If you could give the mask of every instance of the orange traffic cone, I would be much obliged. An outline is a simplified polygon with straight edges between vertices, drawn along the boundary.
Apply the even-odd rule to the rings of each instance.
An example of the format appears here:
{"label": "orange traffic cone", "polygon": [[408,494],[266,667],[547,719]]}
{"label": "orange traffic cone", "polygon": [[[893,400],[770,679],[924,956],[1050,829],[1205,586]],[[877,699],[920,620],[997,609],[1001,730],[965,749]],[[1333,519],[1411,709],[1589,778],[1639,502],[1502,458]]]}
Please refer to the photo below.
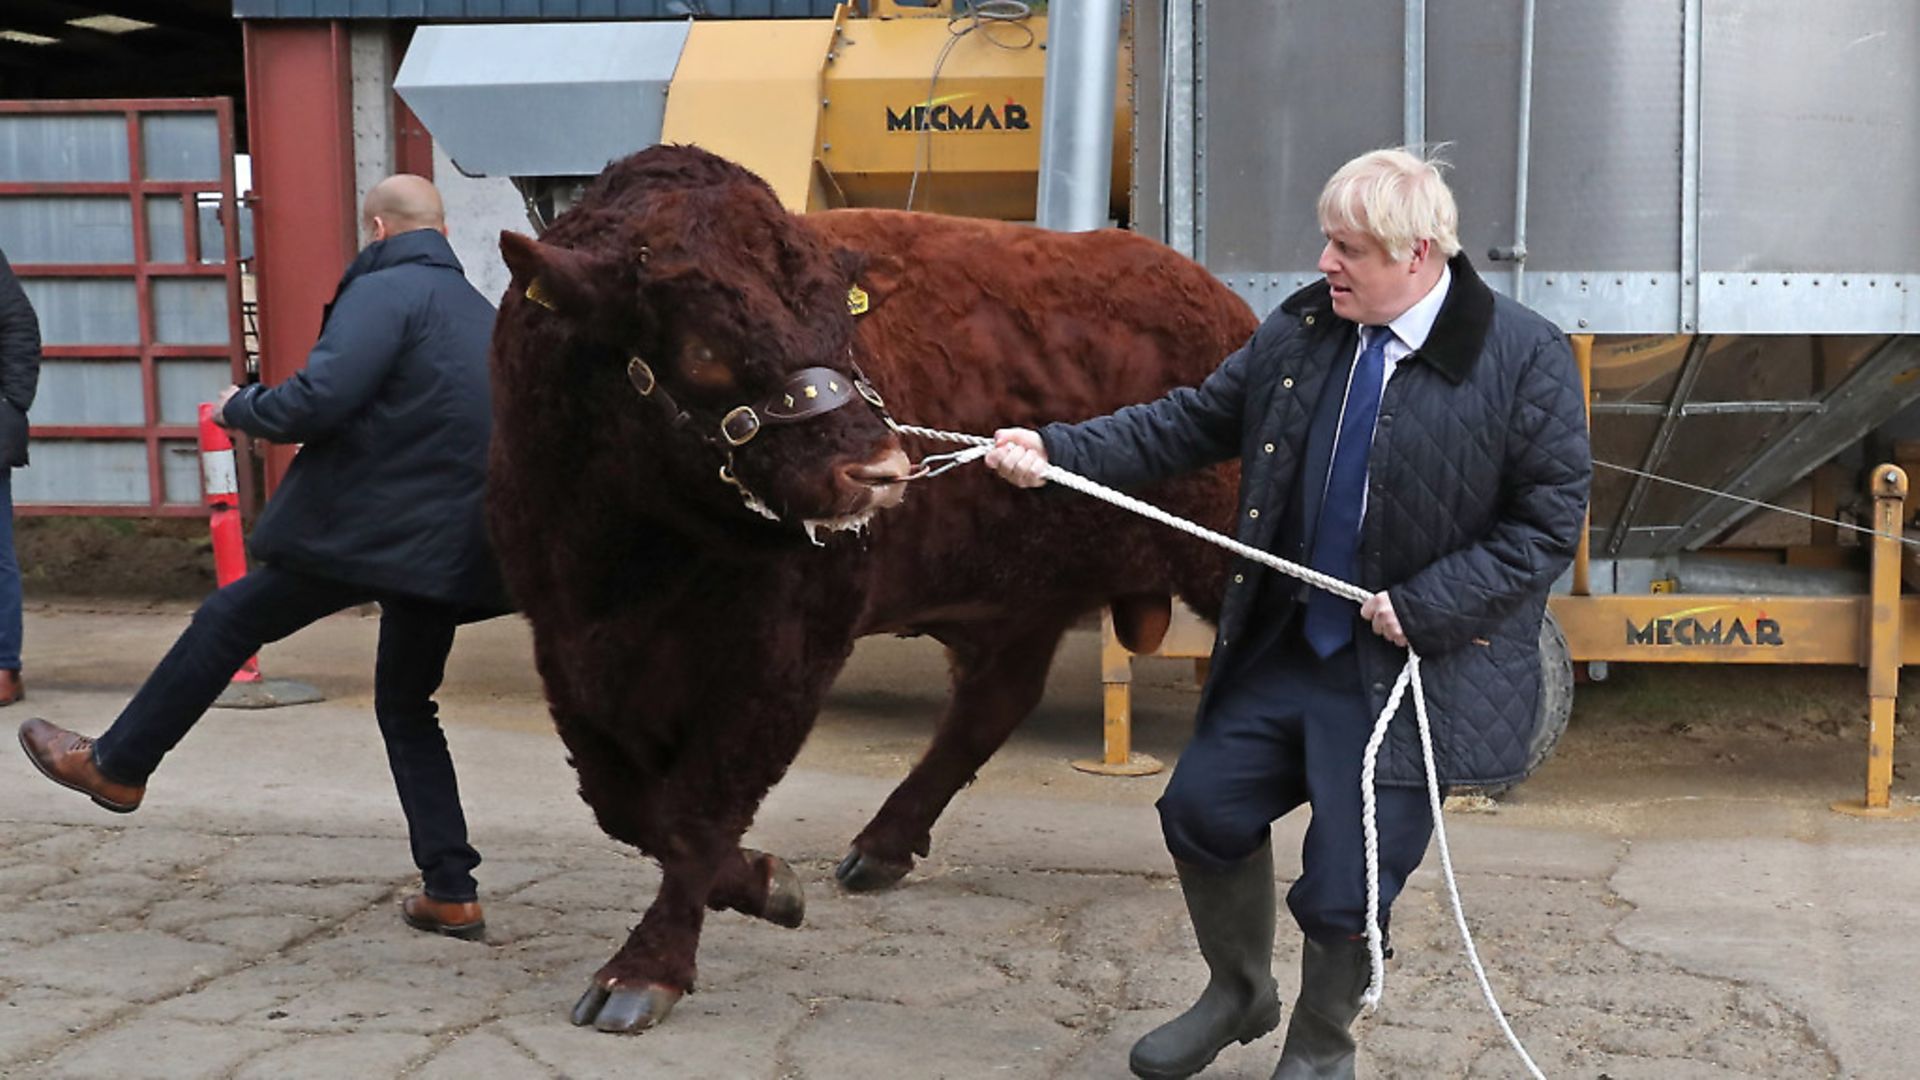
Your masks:
{"label": "orange traffic cone", "polygon": [[[202,462],[203,498],[209,512],[217,585],[224,587],[246,574],[246,566],[241,517],[237,497],[237,472],[232,440],[226,431],[213,421],[214,404],[202,403],[199,407],[198,439]],[[325,699],[318,689],[302,682],[263,678],[257,655],[247,659],[214,704],[223,708],[261,708],[317,702]]]}

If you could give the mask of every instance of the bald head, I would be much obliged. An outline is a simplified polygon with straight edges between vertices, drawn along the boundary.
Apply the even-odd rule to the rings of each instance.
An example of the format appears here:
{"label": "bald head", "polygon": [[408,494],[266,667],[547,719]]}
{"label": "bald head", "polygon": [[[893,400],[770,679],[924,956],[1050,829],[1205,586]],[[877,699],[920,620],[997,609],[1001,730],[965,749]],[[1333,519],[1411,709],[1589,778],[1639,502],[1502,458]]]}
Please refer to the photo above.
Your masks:
{"label": "bald head", "polygon": [[431,182],[420,176],[409,174],[398,174],[382,180],[369,191],[363,208],[362,221],[363,230],[372,243],[405,232],[421,229],[445,231],[444,212],[440,196]]}

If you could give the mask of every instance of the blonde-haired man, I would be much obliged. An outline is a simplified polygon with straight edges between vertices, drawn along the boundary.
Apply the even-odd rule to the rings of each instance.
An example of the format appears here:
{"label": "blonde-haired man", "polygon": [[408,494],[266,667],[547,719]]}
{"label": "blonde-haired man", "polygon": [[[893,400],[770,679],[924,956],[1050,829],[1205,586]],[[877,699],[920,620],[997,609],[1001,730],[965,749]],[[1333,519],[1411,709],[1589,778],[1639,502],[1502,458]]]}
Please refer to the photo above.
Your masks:
{"label": "blonde-haired man", "polygon": [[[1300,989],[1274,1080],[1353,1077],[1355,1044],[1349,1030],[1368,979],[1360,778],[1365,742],[1410,644],[1421,653],[1442,785],[1508,782],[1521,776],[1539,699],[1538,637],[1548,588],[1570,562],[1582,524],[1591,466],[1580,385],[1564,335],[1539,315],[1489,290],[1459,250],[1455,202],[1435,162],[1397,148],[1362,154],[1332,176],[1318,201],[1324,279],[1293,294],[1200,386],[1084,423],[1002,431],[986,461],[1014,483],[1034,487],[1048,462],[1124,489],[1238,456],[1243,464],[1237,531],[1239,540],[1362,586],[1373,594],[1361,607],[1244,561],[1233,568],[1195,730],[1157,807],[1211,979],[1192,1007],[1136,1042],[1129,1065],[1149,1080],[1192,1076],[1231,1043],[1255,1040],[1278,1026],[1281,1011],[1271,965],[1277,908],[1269,824],[1305,803],[1313,810],[1287,906],[1303,934]],[[1376,776],[1382,930],[1392,901],[1423,856],[1433,829],[1410,702],[1391,724]]]}

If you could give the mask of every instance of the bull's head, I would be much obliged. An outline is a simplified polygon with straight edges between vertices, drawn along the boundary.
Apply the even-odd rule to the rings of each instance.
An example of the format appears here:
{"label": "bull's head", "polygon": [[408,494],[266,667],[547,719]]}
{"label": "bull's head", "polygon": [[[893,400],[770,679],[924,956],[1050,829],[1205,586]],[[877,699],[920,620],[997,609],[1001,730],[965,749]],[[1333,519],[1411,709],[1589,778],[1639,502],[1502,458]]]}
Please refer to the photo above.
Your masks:
{"label": "bull's head", "polygon": [[739,167],[692,147],[656,147],[614,164],[541,241],[503,232],[501,250],[514,276],[501,319],[557,320],[569,351],[600,371],[593,385],[605,388],[607,371],[622,373],[624,405],[640,414],[656,453],[663,447],[678,468],[692,465],[714,491],[686,494],[696,499],[719,494],[766,517],[807,530],[859,528],[875,511],[900,502],[910,464],[886,421],[881,398],[857,367],[849,290],[859,265],[852,253],[835,249],[780,205],[763,181]]}

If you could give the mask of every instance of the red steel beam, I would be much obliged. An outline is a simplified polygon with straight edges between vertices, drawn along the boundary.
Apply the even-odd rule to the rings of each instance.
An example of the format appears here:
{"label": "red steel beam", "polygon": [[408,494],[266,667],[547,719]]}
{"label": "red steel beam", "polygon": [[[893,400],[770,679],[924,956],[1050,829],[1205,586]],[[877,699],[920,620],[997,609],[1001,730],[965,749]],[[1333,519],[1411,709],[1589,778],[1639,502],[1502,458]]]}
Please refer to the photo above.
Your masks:
{"label": "red steel beam", "polygon": [[[244,20],[243,24],[254,198],[255,257],[262,381],[277,384],[300,368],[319,333],[323,308],[331,299],[337,280],[355,253],[357,228],[352,146],[350,44],[346,24],[338,20]],[[274,446],[266,454],[269,490],[276,486],[291,460],[293,448]]]}

